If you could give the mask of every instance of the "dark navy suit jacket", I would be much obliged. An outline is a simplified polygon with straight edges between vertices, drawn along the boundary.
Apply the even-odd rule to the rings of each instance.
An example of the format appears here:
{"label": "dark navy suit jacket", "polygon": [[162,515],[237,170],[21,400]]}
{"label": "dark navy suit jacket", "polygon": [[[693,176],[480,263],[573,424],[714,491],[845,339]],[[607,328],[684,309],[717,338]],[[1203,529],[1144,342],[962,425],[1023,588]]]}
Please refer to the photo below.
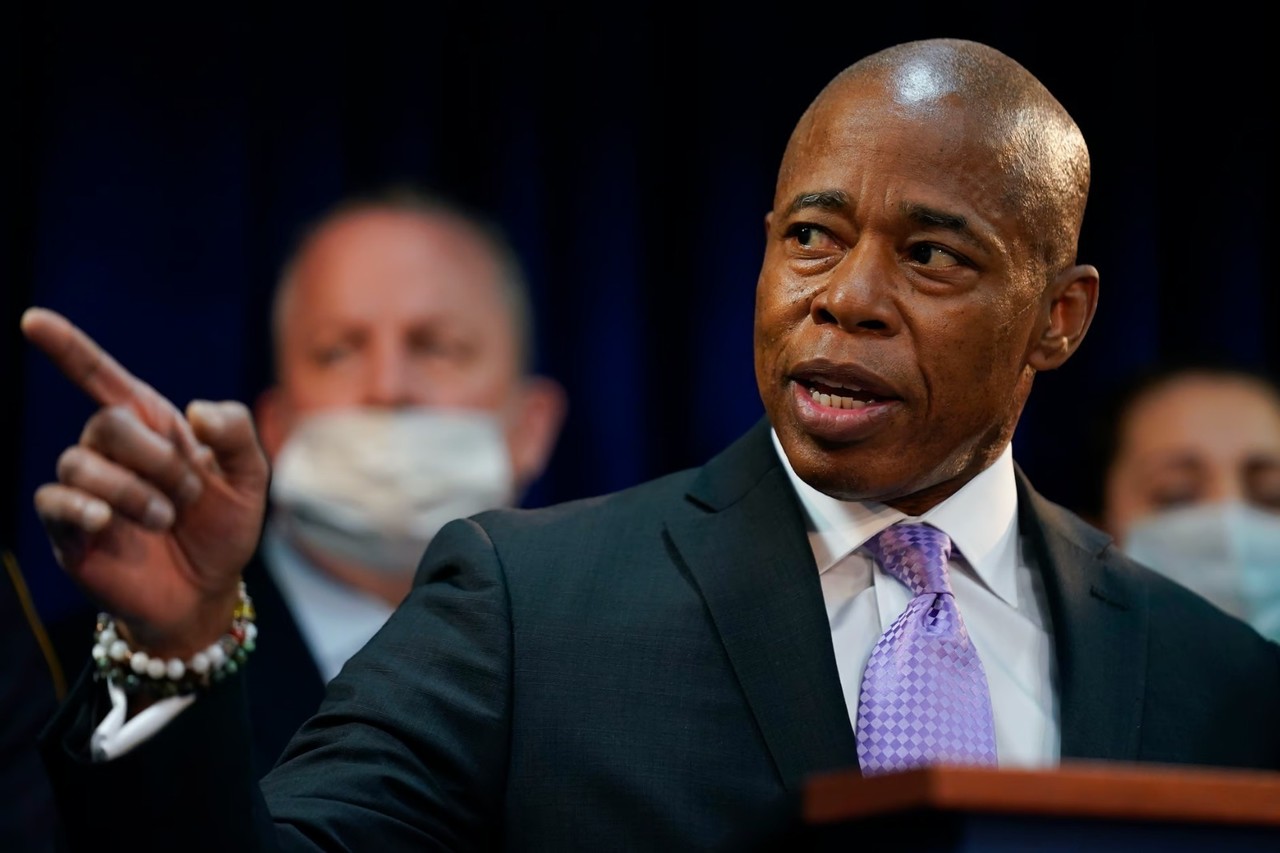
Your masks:
{"label": "dark navy suit jacket", "polygon": [[[329,686],[325,700],[257,790],[252,784],[244,680],[230,679],[135,752],[103,766],[89,763],[82,750],[95,715],[95,694],[82,685],[45,735],[45,752],[62,802],[76,801],[86,850],[110,830],[127,803],[147,802],[156,847],[179,831],[214,849],[477,850],[741,850],[766,845],[783,834],[804,781],[811,773],[857,766],[854,736],[840,686],[825,608],[800,506],[762,423],[707,465],[614,494],[539,510],[501,510],[450,523],[430,544],[409,599]],[[1019,524],[1042,574],[1055,648],[1063,758],[1280,769],[1280,648],[1193,594],[1120,555],[1103,534],[1037,494],[1019,471]],[[131,844],[142,844],[137,822],[130,824]]]}
{"label": "dark navy suit jacket", "polygon": [[244,572],[246,588],[253,600],[261,641],[255,649],[250,665],[245,668],[252,733],[255,773],[260,776],[270,770],[296,731],[319,707],[325,688],[321,673],[281,592],[273,580],[259,551]]}

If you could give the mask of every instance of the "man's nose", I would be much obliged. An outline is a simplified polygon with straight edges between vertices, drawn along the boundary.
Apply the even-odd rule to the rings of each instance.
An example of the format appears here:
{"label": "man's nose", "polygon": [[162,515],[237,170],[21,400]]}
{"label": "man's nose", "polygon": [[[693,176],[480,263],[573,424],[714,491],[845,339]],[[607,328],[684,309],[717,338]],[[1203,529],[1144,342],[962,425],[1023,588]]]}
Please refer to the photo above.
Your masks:
{"label": "man's nose", "polygon": [[420,402],[425,392],[420,379],[413,371],[409,355],[403,347],[388,343],[382,343],[374,347],[369,360],[365,385],[366,404],[373,406],[400,407]]}
{"label": "man's nose", "polygon": [[1213,478],[1205,496],[1207,501],[1216,503],[1235,502],[1243,503],[1249,501],[1249,490],[1245,481],[1244,477],[1235,472],[1218,472],[1217,476]]}
{"label": "man's nose", "polygon": [[836,325],[846,332],[867,331],[885,333],[895,333],[902,322],[894,298],[897,278],[900,274],[891,248],[868,239],[854,245],[827,275],[827,281],[811,301],[810,314],[815,323]]}

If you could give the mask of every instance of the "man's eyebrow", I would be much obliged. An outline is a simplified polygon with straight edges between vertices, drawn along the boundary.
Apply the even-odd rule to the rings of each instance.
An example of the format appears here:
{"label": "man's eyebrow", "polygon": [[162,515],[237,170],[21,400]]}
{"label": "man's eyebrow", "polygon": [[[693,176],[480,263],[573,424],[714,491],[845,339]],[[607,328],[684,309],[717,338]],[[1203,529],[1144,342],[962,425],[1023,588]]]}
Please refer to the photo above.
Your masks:
{"label": "man's eyebrow", "polygon": [[1202,467],[1203,463],[1199,455],[1194,450],[1173,450],[1153,454],[1145,459],[1146,468],[1175,468],[1181,470],[1196,470]]}
{"label": "man's eyebrow", "polygon": [[814,207],[830,210],[845,210],[850,204],[847,196],[843,191],[835,190],[828,190],[809,193],[804,193],[796,196],[786,208],[786,216],[791,216],[804,209]]}
{"label": "man's eyebrow", "polygon": [[977,247],[984,248],[988,245],[970,225],[968,218],[962,215],[944,212],[918,203],[904,203],[900,208],[903,215],[923,226],[946,230]]}
{"label": "man's eyebrow", "polygon": [[904,215],[923,224],[957,232],[969,232],[968,220],[960,215],[946,213],[918,204],[904,204],[901,209]]}

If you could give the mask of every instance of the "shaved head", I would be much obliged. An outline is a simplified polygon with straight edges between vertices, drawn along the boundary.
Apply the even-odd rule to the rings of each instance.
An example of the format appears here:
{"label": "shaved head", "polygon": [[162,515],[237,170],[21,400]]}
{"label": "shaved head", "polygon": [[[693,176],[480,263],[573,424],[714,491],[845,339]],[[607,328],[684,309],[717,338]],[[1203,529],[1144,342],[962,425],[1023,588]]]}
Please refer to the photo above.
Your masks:
{"label": "shaved head", "polygon": [[827,108],[837,108],[850,88],[880,86],[889,107],[904,118],[941,118],[960,123],[958,133],[989,148],[1006,175],[1001,201],[1006,211],[1026,224],[1026,236],[1045,263],[1048,277],[1074,263],[1090,182],[1089,152],[1079,128],[1058,100],[1021,64],[990,46],[966,40],[942,38],[901,43],[870,55],[843,70],[819,93],[797,125],[780,168],[780,181],[789,178],[793,167],[791,153],[797,141],[811,134]]}

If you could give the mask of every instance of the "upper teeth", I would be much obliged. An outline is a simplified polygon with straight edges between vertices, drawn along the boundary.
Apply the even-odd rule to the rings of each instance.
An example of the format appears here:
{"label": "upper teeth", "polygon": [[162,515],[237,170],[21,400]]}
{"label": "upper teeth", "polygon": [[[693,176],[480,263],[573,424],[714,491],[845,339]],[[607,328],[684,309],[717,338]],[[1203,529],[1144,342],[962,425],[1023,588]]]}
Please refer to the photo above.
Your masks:
{"label": "upper teeth", "polygon": [[[823,406],[847,409],[861,408],[868,405],[867,401],[848,396],[823,393],[810,386],[809,391],[814,400]],[[839,386],[846,390],[857,392],[863,390],[859,388]]]}

